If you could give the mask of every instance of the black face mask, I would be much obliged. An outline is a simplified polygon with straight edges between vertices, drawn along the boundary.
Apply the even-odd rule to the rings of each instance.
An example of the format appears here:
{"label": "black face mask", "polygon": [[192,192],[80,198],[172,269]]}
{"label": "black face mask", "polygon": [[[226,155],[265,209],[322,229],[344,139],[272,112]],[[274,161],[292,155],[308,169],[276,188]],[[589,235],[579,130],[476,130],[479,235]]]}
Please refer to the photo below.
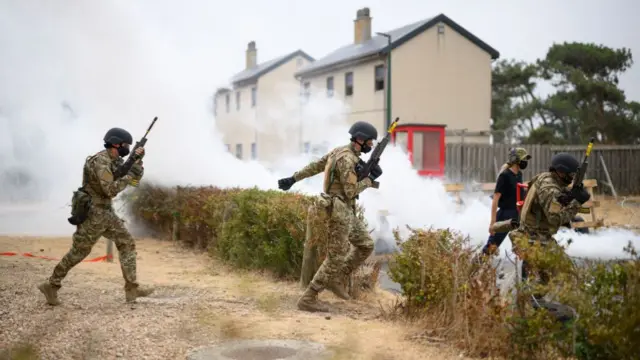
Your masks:
{"label": "black face mask", "polygon": [[565,183],[563,184],[567,186],[573,182],[573,176],[569,174],[564,174],[559,176],[560,178],[560,179]]}
{"label": "black face mask", "polygon": [[519,168],[522,170],[526,169],[528,165],[528,161],[524,160],[523,160],[519,162]]}
{"label": "black face mask", "polygon": [[365,154],[371,151],[372,149],[373,148],[366,143],[366,142],[361,143],[363,144],[357,143],[359,144],[361,148],[361,152]]}
{"label": "black face mask", "polygon": [[129,148],[128,148],[121,146],[118,149],[117,147],[118,153],[118,154],[120,157],[124,157],[128,155],[130,151]]}

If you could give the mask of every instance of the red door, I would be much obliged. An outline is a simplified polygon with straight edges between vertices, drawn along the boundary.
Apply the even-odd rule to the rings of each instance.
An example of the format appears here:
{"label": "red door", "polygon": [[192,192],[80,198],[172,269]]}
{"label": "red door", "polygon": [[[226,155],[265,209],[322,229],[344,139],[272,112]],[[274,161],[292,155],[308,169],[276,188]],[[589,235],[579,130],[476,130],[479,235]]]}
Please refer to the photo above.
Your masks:
{"label": "red door", "polygon": [[444,176],[445,152],[444,126],[440,125],[398,125],[393,135],[394,144],[405,148],[414,167],[420,175],[440,177]]}

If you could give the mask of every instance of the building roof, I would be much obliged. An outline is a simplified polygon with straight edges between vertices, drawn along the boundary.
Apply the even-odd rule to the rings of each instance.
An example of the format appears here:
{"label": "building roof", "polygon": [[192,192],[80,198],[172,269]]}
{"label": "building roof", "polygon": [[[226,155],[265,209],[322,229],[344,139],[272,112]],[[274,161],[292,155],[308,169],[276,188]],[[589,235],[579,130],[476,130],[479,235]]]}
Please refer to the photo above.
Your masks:
{"label": "building roof", "polygon": [[251,82],[256,81],[260,77],[284,64],[297,56],[301,56],[305,58],[309,61],[314,61],[313,57],[301,50],[296,51],[259,64],[252,68],[243,70],[232,77],[230,81],[234,84]]}
{"label": "building roof", "polygon": [[447,25],[476,45],[491,55],[492,59],[499,59],[499,52],[487,44],[443,14],[431,18],[422,20],[387,32],[391,37],[391,45],[386,37],[379,35],[374,36],[369,40],[360,44],[349,44],[338,49],[326,56],[306,66],[296,73],[296,76],[302,76],[318,72],[330,67],[344,63],[356,61],[371,56],[385,54],[431,28],[441,22]]}

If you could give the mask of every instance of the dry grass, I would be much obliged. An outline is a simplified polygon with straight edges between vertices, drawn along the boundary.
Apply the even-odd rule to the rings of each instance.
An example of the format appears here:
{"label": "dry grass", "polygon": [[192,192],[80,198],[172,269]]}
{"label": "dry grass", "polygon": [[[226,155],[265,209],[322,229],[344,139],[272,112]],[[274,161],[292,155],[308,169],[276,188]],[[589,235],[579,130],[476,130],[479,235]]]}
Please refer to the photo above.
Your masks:
{"label": "dry grass", "polygon": [[[3,293],[0,304],[3,311],[0,333],[0,349],[19,349],[20,344],[30,343],[43,359],[183,359],[189,349],[227,339],[295,339],[319,342],[331,347],[352,348],[352,359],[391,359],[391,353],[404,360],[439,359],[458,359],[458,353],[449,348],[435,348],[413,343],[407,339],[409,327],[377,319],[379,303],[385,304],[394,298],[391,294],[376,289],[360,299],[345,302],[324,291],[320,299],[331,307],[331,314],[314,314],[296,311],[295,302],[301,291],[297,283],[275,282],[270,276],[235,271],[209,257],[166,242],[144,239],[137,242],[139,281],[158,287],[152,298],[142,299],[134,306],[125,305],[118,259],[113,263],[83,263],[71,271],[60,292],[62,305],[53,309],[47,305],[35,286],[49,275],[56,262],[31,258],[4,258],[0,260],[0,287]],[[64,255],[70,243],[68,238],[0,237],[0,250],[30,252],[56,257]],[[105,241],[99,241],[90,257],[104,255]],[[29,341],[40,327],[44,337],[37,342]]]}
{"label": "dry grass", "polygon": [[40,360],[41,358],[39,353],[35,345],[27,343],[21,343],[14,345],[8,349],[0,352],[0,360]]}

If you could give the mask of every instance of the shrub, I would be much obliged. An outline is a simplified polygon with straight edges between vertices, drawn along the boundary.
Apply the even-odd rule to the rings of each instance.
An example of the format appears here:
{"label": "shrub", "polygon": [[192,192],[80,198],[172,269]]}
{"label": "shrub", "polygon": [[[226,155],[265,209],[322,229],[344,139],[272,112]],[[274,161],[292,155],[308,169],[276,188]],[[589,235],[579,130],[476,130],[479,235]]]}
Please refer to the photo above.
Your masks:
{"label": "shrub", "polygon": [[449,229],[411,229],[411,234],[407,240],[400,244],[401,251],[395,255],[389,265],[390,277],[401,285],[406,300],[401,309],[405,316],[420,321],[424,326],[425,334],[445,338],[470,351],[475,354],[490,355],[500,355],[506,335],[504,328],[496,325],[503,322],[503,305],[495,288],[495,274],[487,264],[473,261],[474,249],[470,244],[469,238]]}
{"label": "shrub", "polygon": [[[144,184],[125,197],[136,223],[143,226],[157,237],[178,240],[189,246],[207,250],[235,267],[246,269],[266,270],[280,278],[293,279],[300,276],[306,232],[314,234],[309,239],[309,246],[313,247],[315,260],[310,271],[314,274],[325,256],[324,245],[326,241],[326,217],[321,215],[322,211],[313,211],[318,197],[279,191],[265,191],[257,189],[222,189],[214,187],[184,187],[168,188]],[[358,270],[351,282],[356,285],[352,292],[371,289],[380,267],[374,264]],[[362,208],[358,208],[358,217],[363,217]],[[345,242],[344,249],[348,250],[349,244]]]}
{"label": "shrub", "polygon": [[[404,301],[400,309],[405,316],[420,322],[428,335],[447,338],[473,355],[492,356],[526,359],[545,359],[572,356],[579,359],[633,359],[640,353],[640,301],[640,258],[630,246],[626,250],[631,256],[631,260],[614,262],[585,261],[574,265],[564,253],[564,248],[558,245],[544,248],[518,244],[527,253],[527,259],[535,271],[543,269],[555,274],[545,286],[533,286],[523,283],[516,286],[517,294],[501,299],[495,287],[495,271],[489,263],[472,261],[472,256],[476,249],[471,246],[468,239],[451,230],[432,229],[412,230],[410,237],[401,246],[401,252],[395,255],[390,265],[390,277],[401,285],[404,293]],[[579,316],[573,322],[562,324],[556,321],[545,311],[534,311],[527,300],[534,293],[542,293],[574,308]]]}

